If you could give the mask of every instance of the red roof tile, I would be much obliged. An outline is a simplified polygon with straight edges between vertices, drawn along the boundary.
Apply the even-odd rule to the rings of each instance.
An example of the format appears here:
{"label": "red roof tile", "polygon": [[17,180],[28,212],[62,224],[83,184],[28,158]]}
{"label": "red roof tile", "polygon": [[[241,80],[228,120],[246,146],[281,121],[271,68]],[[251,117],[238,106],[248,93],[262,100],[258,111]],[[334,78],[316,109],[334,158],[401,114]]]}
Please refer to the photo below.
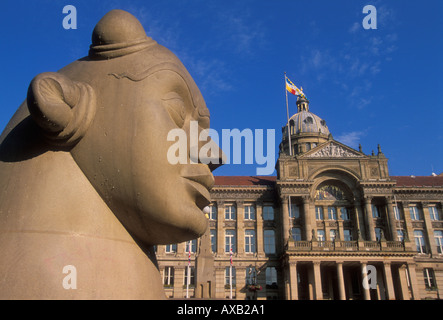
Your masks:
{"label": "red roof tile", "polygon": [[397,181],[397,186],[400,187],[410,187],[414,186],[418,187],[422,187],[429,186],[427,187],[443,186],[443,176],[391,176],[390,178],[393,180]]}

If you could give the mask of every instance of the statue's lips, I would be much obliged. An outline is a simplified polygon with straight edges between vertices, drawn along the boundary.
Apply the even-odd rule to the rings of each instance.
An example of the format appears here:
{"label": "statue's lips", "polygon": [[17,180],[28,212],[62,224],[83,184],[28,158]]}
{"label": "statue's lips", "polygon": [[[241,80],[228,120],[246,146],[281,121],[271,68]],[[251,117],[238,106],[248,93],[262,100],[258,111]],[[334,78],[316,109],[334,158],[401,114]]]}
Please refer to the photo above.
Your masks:
{"label": "statue's lips", "polygon": [[182,172],[182,176],[190,187],[190,191],[195,195],[196,199],[196,204],[201,210],[209,204],[210,204],[211,199],[209,191],[214,186],[215,180],[207,165],[199,164],[189,165],[183,168]]}

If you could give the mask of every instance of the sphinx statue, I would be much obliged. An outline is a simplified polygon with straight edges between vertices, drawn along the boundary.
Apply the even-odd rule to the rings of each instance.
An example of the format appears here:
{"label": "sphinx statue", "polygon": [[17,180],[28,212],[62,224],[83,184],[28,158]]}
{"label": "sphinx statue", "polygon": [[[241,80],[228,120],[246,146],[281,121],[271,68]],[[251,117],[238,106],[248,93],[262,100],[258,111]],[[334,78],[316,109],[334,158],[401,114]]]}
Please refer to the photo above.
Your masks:
{"label": "sphinx statue", "polygon": [[177,243],[197,238],[206,232],[208,223],[202,209],[210,203],[209,191],[214,183],[212,173],[219,161],[179,164],[169,164],[166,155],[173,142],[166,140],[169,130],[180,128],[187,132],[191,121],[198,121],[200,131],[209,127],[209,112],[200,91],[184,66],[172,52],[147,36],[141,24],[133,15],[121,10],[111,10],[100,20],[93,31],[89,54],[58,71],[39,74],[30,83],[26,100],[18,109],[0,136],[0,299],[165,299],[163,287],[155,257],[154,245]]}

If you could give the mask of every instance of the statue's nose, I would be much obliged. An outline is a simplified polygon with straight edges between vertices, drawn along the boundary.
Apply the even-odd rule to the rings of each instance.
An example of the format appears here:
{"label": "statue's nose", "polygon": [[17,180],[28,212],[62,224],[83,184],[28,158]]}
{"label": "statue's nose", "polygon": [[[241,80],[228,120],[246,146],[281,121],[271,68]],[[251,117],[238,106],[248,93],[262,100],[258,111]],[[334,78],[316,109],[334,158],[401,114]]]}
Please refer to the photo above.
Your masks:
{"label": "statue's nose", "polygon": [[[226,156],[225,154],[215,141],[210,138],[209,137],[208,141],[199,143],[199,150],[200,152],[199,163],[203,163],[207,164],[209,168],[212,172],[219,167],[226,163]],[[211,152],[205,152],[210,151]]]}

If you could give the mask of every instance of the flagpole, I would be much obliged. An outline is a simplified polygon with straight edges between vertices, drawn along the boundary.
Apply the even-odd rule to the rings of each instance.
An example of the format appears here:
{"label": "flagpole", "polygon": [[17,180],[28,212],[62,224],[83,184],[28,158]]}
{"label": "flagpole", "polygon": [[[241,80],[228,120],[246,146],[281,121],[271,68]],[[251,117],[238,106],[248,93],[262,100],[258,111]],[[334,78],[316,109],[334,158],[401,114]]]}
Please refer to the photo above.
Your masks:
{"label": "flagpole", "polygon": [[285,90],[286,98],[287,116],[288,121],[287,124],[288,137],[289,145],[289,154],[292,155],[292,148],[291,135],[290,131],[289,116],[288,98],[286,85],[287,81],[286,72],[285,73]]}

